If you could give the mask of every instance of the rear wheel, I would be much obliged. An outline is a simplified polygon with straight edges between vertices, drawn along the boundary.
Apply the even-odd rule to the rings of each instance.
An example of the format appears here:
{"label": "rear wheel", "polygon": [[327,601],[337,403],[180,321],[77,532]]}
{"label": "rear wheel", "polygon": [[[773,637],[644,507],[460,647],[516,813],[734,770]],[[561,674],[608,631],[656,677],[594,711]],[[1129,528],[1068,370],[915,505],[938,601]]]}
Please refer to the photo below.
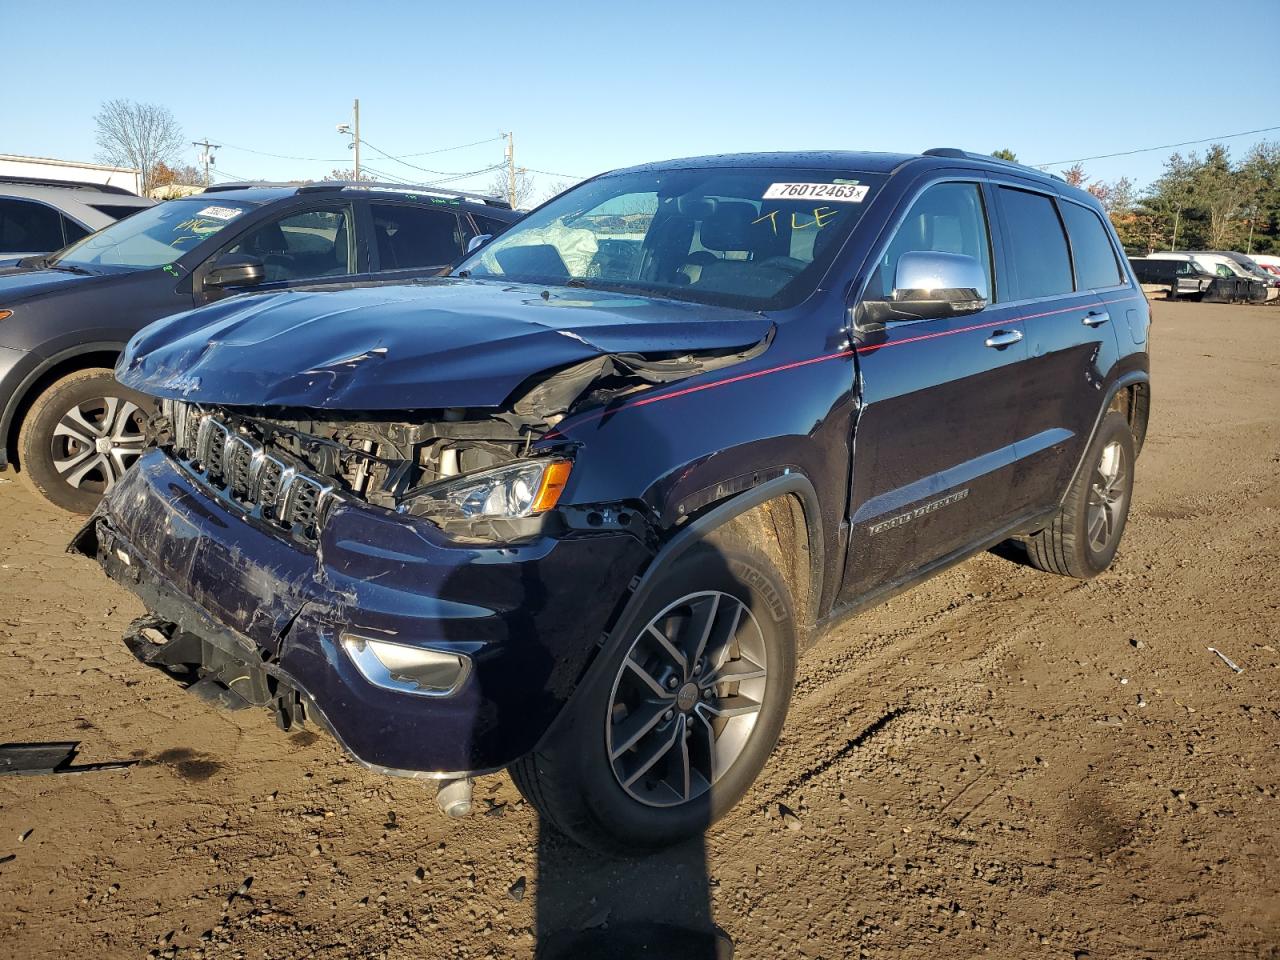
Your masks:
{"label": "rear wheel", "polygon": [[513,780],[546,820],[581,844],[612,853],[631,853],[669,845],[702,832],[739,800],[759,774],[775,744],[786,715],[795,670],[795,629],[791,601],[783,578],[765,555],[749,550],[699,547],[675,561],[660,577],[638,620],[639,630],[607,654],[541,747],[512,767]]}
{"label": "rear wheel", "polygon": [[109,368],[90,368],[73,373],[53,383],[36,399],[23,420],[18,439],[19,474],[36,493],[65,510],[82,514],[90,513],[104,493],[115,485],[144,449],[149,399],[118,384]]}
{"label": "rear wheel", "polygon": [[1040,570],[1087,580],[1106,570],[1113,561],[1126,525],[1133,488],[1135,455],[1132,432],[1123,414],[1111,411],[1105,417],[1086,454],[1084,463],[1054,521],[1043,530],[1025,539],[1029,561]]}

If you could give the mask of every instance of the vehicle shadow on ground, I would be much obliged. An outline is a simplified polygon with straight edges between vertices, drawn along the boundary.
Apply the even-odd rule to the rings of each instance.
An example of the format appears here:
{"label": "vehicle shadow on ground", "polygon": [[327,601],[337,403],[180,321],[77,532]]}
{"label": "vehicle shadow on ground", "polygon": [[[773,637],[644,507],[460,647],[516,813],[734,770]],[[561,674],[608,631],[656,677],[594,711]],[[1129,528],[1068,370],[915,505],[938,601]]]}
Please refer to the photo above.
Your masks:
{"label": "vehicle shadow on ground", "polygon": [[537,960],[567,960],[653,958],[668,960],[728,960],[734,955],[730,938],[713,924],[704,843],[701,837],[644,858],[610,859],[580,847],[543,822],[539,827],[535,922]]}

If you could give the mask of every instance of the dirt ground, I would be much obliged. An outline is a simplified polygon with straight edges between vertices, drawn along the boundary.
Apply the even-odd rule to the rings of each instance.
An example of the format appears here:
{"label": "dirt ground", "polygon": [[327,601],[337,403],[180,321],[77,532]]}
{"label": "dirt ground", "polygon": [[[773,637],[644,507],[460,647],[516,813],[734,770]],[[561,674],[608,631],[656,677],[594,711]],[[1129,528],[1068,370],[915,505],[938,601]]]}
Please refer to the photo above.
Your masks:
{"label": "dirt ground", "polygon": [[[141,607],[86,560],[62,552],[77,523],[35,502],[10,475],[0,475],[0,741],[81,740],[81,762],[139,759],[129,770],[72,776],[0,777],[0,957],[545,957],[569,931],[617,931],[635,918],[717,923],[736,941],[738,957],[1073,958],[1280,957],[1280,308],[1155,304],[1154,409],[1128,530],[1113,570],[1084,584],[1035,572],[993,555],[983,555],[825,636],[803,663],[782,745],[748,799],[700,843],[640,862],[602,861],[544,832],[505,775],[477,783],[478,815],[446,821],[423,786],[365,773],[322,734],[279,734],[266,712],[220,713],[134,661],[118,638]],[[1244,669],[1237,674],[1206,648],[1217,647]]]}

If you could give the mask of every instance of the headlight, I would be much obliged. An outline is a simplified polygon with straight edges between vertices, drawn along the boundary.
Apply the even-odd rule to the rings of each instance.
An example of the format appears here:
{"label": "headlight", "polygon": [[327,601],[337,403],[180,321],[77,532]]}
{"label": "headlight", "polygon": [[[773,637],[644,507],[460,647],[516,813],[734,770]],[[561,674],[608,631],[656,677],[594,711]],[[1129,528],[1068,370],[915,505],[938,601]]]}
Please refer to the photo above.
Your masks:
{"label": "headlight", "polygon": [[540,459],[517,461],[498,468],[456,477],[430,484],[410,493],[401,506],[402,511],[439,520],[512,520],[530,517],[552,509],[556,504],[566,484],[572,465],[568,460]]}

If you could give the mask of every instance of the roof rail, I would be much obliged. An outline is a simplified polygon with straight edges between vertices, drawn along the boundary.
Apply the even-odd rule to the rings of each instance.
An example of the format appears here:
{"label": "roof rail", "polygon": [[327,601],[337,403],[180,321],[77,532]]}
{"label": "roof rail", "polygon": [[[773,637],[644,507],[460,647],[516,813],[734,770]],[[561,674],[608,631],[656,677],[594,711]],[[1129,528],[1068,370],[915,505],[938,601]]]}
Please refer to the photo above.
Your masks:
{"label": "roof rail", "polygon": [[228,182],[212,184],[204,188],[204,193],[265,188],[291,188],[296,189],[304,185],[303,181],[285,182],[259,181],[242,181],[238,182]]}
{"label": "roof rail", "polygon": [[366,181],[324,180],[309,182],[230,182],[213,185],[205,189],[205,193],[262,188],[293,188],[299,193],[316,193],[348,190],[355,191],[376,191],[392,193],[435,196],[456,200],[469,200],[491,206],[511,209],[509,202],[499,197],[461,191],[446,190],[430,186],[401,183]]}
{"label": "roof rail", "polygon": [[35,186],[45,186],[89,190],[113,194],[121,194],[129,196],[138,196],[131,191],[121,186],[97,183],[89,181],[63,180],[30,176],[0,175],[0,183],[17,184]]}
{"label": "roof rail", "polygon": [[1065,182],[1064,178],[1059,175],[1024,164],[999,158],[986,154],[982,154],[949,147],[938,147],[924,151],[922,155],[943,158],[979,160],[1013,168],[1018,170],[1031,172],[1043,177],[1048,177]]}
{"label": "roof rail", "polygon": [[510,204],[505,200],[494,196],[413,184],[369,181],[321,181],[299,186],[299,193],[321,192],[328,190],[377,191],[407,194],[437,196],[453,200],[470,200],[492,206],[510,208]]}

